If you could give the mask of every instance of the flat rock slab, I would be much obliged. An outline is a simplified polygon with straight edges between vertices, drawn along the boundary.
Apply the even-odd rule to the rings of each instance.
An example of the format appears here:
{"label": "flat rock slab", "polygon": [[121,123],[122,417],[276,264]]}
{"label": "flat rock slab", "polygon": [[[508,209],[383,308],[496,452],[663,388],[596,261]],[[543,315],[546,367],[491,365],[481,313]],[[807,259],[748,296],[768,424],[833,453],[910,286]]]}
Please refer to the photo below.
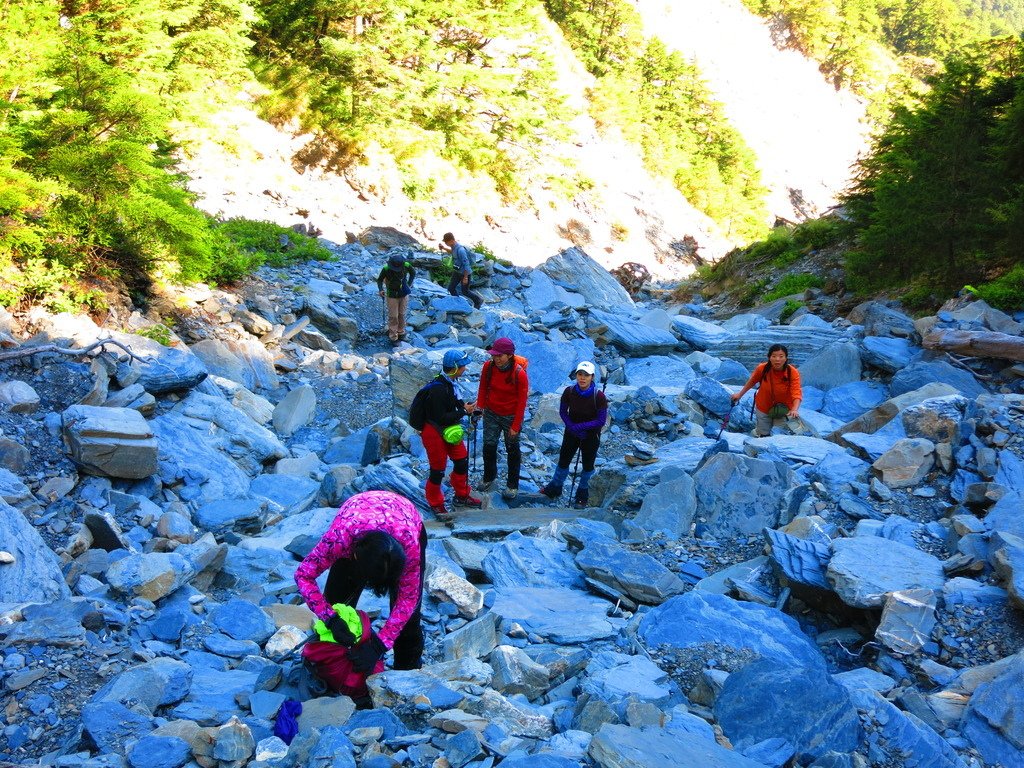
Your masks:
{"label": "flat rock slab", "polygon": [[660,728],[648,728],[638,729],[616,724],[604,724],[594,737],[589,748],[589,755],[600,768],[664,768],[668,766],[699,766],[703,768],[763,768],[763,764],[752,760],[700,736],[679,733]]}
{"label": "flat rock slab", "polygon": [[523,507],[517,509],[511,515],[508,509],[474,509],[456,508],[454,514],[453,533],[457,535],[481,535],[508,534],[516,531],[525,532],[535,531],[555,521],[564,521],[573,520],[581,516],[580,510],[560,507]]}
{"label": "flat rock slab", "polygon": [[496,599],[491,610],[506,620],[518,622],[527,630],[555,643],[566,644],[582,643],[611,637],[618,629],[607,616],[610,605],[607,601],[576,590],[535,587],[495,587]]}
{"label": "flat rock slab", "polygon": [[853,538],[838,539],[833,542],[834,554],[828,566],[827,577],[836,592],[847,605],[860,608],[882,608],[888,592],[919,588],[941,591],[946,580],[940,561],[932,555],[898,542],[875,536],[858,536]]}

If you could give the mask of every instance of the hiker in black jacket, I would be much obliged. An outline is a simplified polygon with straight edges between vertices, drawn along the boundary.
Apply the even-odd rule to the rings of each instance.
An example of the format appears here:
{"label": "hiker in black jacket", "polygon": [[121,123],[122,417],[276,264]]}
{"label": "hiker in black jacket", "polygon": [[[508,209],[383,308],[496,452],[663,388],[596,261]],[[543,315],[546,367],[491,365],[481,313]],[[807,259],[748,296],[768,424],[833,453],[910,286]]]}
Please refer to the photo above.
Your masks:
{"label": "hiker in black jacket", "polygon": [[475,411],[475,404],[464,402],[458,381],[470,360],[469,355],[459,350],[451,349],[444,353],[441,373],[420,391],[425,391],[421,437],[427,454],[430,469],[425,488],[426,499],[438,520],[450,520],[451,511],[446,504],[441,484],[449,459],[454,463],[449,479],[454,490],[454,505],[465,507],[481,507],[482,501],[471,494],[468,478],[469,459],[462,426],[463,418]]}
{"label": "hiker in black jacket", "polygon": [[391,256],[378,275],[377,282],[379,296],[386,297],[388,310],[387,332],[392,343],[396,344],[404,339],[406,334],[406,315],[411,287],[415,278],[415,271],[411,263],[399,254]]}

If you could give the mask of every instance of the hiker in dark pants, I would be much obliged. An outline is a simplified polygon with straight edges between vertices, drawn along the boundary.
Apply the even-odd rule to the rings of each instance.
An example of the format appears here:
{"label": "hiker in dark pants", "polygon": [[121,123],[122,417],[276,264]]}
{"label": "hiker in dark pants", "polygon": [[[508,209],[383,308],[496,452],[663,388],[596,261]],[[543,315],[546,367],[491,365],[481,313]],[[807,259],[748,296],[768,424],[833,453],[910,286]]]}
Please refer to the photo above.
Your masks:
{"label": "hiker in dark pants", "polygon": [[453,233],[444,233],[443,241],[440,245],[442,249],[451,253],[453,261],[453,274],[448,286],[449,293],[454,296],[463,296],[470,300],[478,310],[483,303],[483,298],[476,292],[471,289],[470,284],[472,277],[472,257],[468,248],[456,241]]}
{"label": "hiker in dark pants", "polygon": [[607,401],[604,392],[597,390],[594,378],[596,368],[591,361],[580,362],[574,373],[576,383],[563,390],[560,405],[560,415],[565,425],[557,466],[552,478],[539,492],[552,499],[557,499],[561,496],[571,463],[576,453],[580,451],[582,462],[582,470],[573,504],[577,508],[585,508],[589,502],[589,481],[594,473],[595,460],[600,444],[600,434],[607,420]]}
{"label": "hiker in dark pants", "polygon": [[754,400],[756,420],[755,433],[758,437],[770,436],[774,420],[785,418],[792,419],[799,419],[799,407],[802,401],[802,391],[800,375],[796,367],[788,363],[788,350],[783,344],[772,344],[768,351],[768,360],[758,365],[742,389],[730,396],[734,404],[740,400],[745,393],[754,387],[758,387]]}
{"label": "hiker in dark pants", "polygon": [[483,413],[483,474],[481,490],[490,491],[497,476],[498,439],[504,438],[507,460],[506,486],[502,493],[503,499],[512,500],[518,495],[521,461],[520,435],[528,397],[529,383],[526,370],[527,362],[525,358],[515,355],[515,346],[511,339],[503,337],[496,339],[489,351],[492,359],[484,363],[481,374],[476,405]]}
{"label": "hiker in dark pants", "polygon": [[[352,645],[355,639],[343,620],[332,608],[333,604],[342,603],[355,607],[362,592],[367,587],[380,596],[389,595],[391,613],[379,633],[371,633],[369,640],[349,648],[349,657],[356,672],[370,672],[388,649],[394,648],[394,669],[418,669],[421,665],[424,645],[420,605],[424,579],[427,538],[420,514],[412,503],[400,495],[385,491],[370,491],[357,494],[343,503],[329,529],[296,569],[295,580],[300,592],[315,615],[323,621],[342,645]],[[329,569],[327,580],[322,594],[316,582],[316,578]]]}

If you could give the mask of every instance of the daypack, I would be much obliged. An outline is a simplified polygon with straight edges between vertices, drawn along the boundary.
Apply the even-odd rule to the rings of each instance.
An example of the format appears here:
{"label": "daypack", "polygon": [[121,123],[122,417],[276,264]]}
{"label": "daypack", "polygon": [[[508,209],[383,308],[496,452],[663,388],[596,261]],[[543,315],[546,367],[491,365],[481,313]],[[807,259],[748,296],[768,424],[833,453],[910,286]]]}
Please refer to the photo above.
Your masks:
{"label": "daypack", "polygon": [[[491,377],[493,371],[495,367],[493,360],[485,362],[482,373],[484,389],[489,389]],[[512,370],[512,375],[517,376],[518,368],[522,368],[525,372],[529,363],[527,358],[517,354],[513,356],[514,360]],[[518,389],[518,378],[516,378],[517,386]]]}
{"label": "daypack", "polygon": [[426,425],[426,403],[429,389],[440,383],[440,379],[436,378],[423,386],[416,394],[410,406],[408,422],[411,427],[418,431],[422,431]]}
{"label": "daypack", "polygon": [[[313,665],[316,673],[332,690],[358,701],[369,696],[366,680],[369,674],[376,674],[384,671],[385,667],[383,660],[378,661],[371,673],[359,673],[354,670],[348,656],[348,648],[335,642],[312,641],[303,646],[302,656]],[[370,619],[364,611],[358,611],[363,627],[360,644],[367,641],[371,634]]]}

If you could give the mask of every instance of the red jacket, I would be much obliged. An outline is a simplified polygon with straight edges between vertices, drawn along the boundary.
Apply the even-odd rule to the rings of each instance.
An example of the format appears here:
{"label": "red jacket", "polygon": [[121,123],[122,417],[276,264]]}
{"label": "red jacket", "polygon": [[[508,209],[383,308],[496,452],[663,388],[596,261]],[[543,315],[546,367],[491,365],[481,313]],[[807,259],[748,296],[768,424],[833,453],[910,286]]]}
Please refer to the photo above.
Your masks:
{"label": "red jacket", "polygon": [[515,416],[510,429],[521,431],[527,400],[529,385],[526,369],[527,363],[526,359],[516,355],[508,371],[502,371],[491,361],[485,362],[482,368],[476,406],[485,409],[502,416]]}

